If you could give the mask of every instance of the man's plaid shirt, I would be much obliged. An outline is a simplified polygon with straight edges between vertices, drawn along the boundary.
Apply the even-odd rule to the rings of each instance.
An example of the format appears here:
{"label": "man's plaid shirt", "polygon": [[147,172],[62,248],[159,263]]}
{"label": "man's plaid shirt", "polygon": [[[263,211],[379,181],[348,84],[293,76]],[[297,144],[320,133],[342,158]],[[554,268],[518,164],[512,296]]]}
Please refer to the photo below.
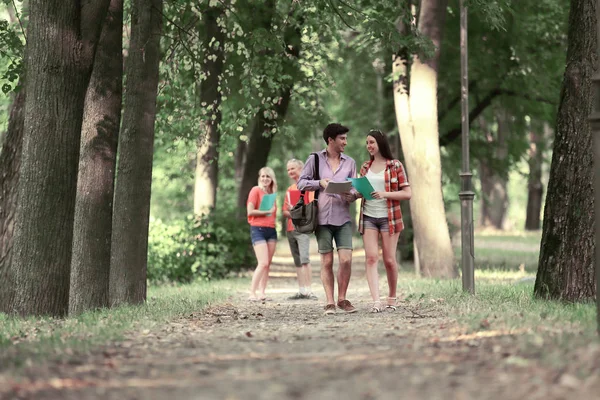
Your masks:
{"label": "man's plaid shirt", "polygon": [[[387,160],[387,163],[384,175],[385,179],[385,186],[386,192],[393,192],[398,191],[409,184],[404,168],[401,162],[397,160]],[[388,213],[389,234],[400,233],[404,228],[401,209],[399,200],[395,200],[387,199]],[[362,235],[364,228],[363,215],[365,200],[363,197],[361,204],[359,224],[359,231]],[[364,163],[360,170],[360,176],[365,176],[367,173],[373,161],[369,160]]]}

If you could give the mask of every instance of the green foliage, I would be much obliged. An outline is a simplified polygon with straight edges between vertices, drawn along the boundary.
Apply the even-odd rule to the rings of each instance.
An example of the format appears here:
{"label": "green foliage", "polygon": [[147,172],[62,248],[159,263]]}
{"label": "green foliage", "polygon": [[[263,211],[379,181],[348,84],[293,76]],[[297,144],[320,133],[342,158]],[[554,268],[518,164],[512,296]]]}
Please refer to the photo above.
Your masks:
{"label": "green foliage", "polygon": [[[554,0],[535,1],[531,0],[516,1],[512,0],[489,1],[473,0],[468,2],[469,100],[470,110],[484,109],[470,126],[470,146],[473,163],[472,172],[477,175],[478,160],[484,160],[501,176],[508,176],[527,155],[529,144],[528,134],[539,124],[546,122],[552,126],[557,108],[564,65],[568,8],[566,2]],[[458,0],[450,0],[448,7],[445,34],[442,45],[438,86],[438,109],[441,139],[452,131],[460,130],[460,49],[459,45],[460,29]],[[442,162],[447,179],[458,184],[461,159],[460,135],[442,149]],[[505,138],[507,149],[506,157],[497,159],[497,116],[499,112],[507,116],[504,123],[509,125],[509,132]]]}
{"label": "green foliage", "polygon": [[[22,28],[16,24],[11,24],[3,18],[8,18],[8,15],[5,16],[6,7],[13,7],[13,0],[2,0],[0,3],[0,105],[0,141],[8,124],[9,112],[11,99],[10,95],[14,90],[18,90],[19,78],[23,72],[23,58],[24,40]],[[25,18],[21,14],[20,19]],[[16,1],[15,4],[21,3]],[[20,21],[24,23],[27,21]]]}
{"label": "green foliage", "polygon": [[237,218],[233,209],[220,209],[200,218],[191,216],[181,220],[173,220],[168,225],[159,220],[152,219],[150,224],[148,258],[148,279],[152,282],[189,282],[195,279],[208,280],[223,278],[250,266],[254,265],[254,255],[251,248],[249,231],[242,226]]}
{"label": "green foliage", "polygon": [[6,95],[17,87],[18,80],[23,71],[23,56],[24,44],[21,37],[21,32],[19,27],[10,24],[8,21],[0,19],[0,84],[2,92]]}
{"label": "green foliage", "polygon": [[153,177],[153,188],[151,200],[151,214],[154,218],[166,221],[182,218],[191,212],[193,201],[194,181],[195,143],[182,138],[172,138],[168,132],[156,131],[155,138]]}

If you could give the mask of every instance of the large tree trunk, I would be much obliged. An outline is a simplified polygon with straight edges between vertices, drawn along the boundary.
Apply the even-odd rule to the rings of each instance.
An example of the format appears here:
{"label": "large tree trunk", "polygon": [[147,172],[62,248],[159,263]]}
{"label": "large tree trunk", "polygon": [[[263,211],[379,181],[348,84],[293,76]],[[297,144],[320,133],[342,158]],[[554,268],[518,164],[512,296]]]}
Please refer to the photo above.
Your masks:
{"label": "large tree trunk", "polygon": [[257,184],[259,170],[266,165],[272,144],[273,139],[273,135],[270,131],[272,127],[281,123],[287,112],[291,96],[291,87],[284,90],[279,102],[273,109],[277,115],[276,118],[265,118],[265,110],[261,109],[256,115],[255,122],[246,153],[251,156],[246,158],[239,190],[237,205],[240,209],[245,208],[248,195],[253,186]]}
{"label": "large tree trunk", "polygon": [[399,57],[394,60],[394,72],[401,74],[395,92],[395,98],[397,121],[405,157],[407,173],[409,177],[419,177],[411,180],[412,196],[410,204],[416,244],[419,249],[419,262],[422,275],[428,277],[437,277],[452,278],[458,276],[454,261],[454,256],[445,214],[441,185],[441,163],[437,114],[437,79],[440,49],[446,11],[447,0],[421,0],[418,28],[420,34],[431,39],[436,48],[434,56],[426,61],[415,56],[410,69],[410,90],[406,91],[407,69],[406,62]]}
{"label": "large tree trunk", "polygon": [[[272,128],[281,126],[286,116],[292,95],[293,83],[288,80],[279,93],[271,97],[278,98],[278,102],[269,109],[261,107],[255,116],[254,125],[246,151],[245,163],[242,172],[242,177],[239,188],[237,205],[240,210],[245,209],[248,194],[257,181],[259,169],[266,165],[272,144],[273,137]],[[294,76],[297,72],[298,62],[300,52],[301,34],[299,25],[288,27],[284,35],[286,62],[283,66],[284,75]],[[302,17],[300,17],[298,24],[302,23]]]}
{"label": "large tree trunk", "polygon": [[201,69],[202,78],[199,85],[200,97],[200,105],[203,110],[204,117],[199,138],[196,165],[194,200],[194,213],[198,215],[208,212],[216,204],[218,181],[218,149],[220,138],[220,124],[222,119],[220,83],[224,64],[224,49],[225,33],[219,25],[219,20],[224,17],[223,9],[219,7],[210,7],[204,14],[205,27],[204,54]]}
{"label": "large tree trunk", "polygon": [[570,301],[593,299],[596,293],[594,260],[595,248],[593,173],[594,169],[591,126],[588,119],[592,106],[592,77],[597,64],[596,10],[597,2],[593,0],[572,0],[569,21],[567,61],[556,125],[554,146],[544,216],[539,264],[534,290],[537,296]]}
{"label": "large tree trunk", "polygon": [[[395,154],[398,158],[403,160],[403,164],[406,165],[406,161],[403,156],[402,143],[400,139],[403,131],[409,133],[409,141],[414,133],[410,111],[409,97],[410,83],[410,66],[411,62],[409,49],[405,47],[400,49],[397,53],[393,55],[392,70],[393,76],[397,77],[393,82],[393,93],[396,122],[398,127],[398,139],[396,143],[398,147]],[[402,260],[415,259],[414,233],[409,202],[402,202],[402,211],[405,222],[405,230],[400,236],[396,253],[398,258]],[[415,28],[415,9],[413,5],[407,9],[411,17],[411,24],[404,23],[402,16],[399,18],[399,22],[397,26],[398,31],[403,35],[409,35]],[[415,266],[418,266],[418,260],[415,260]],[[409,176],[409,183],[412,178]]]}
{"label": "large tree trunk", "polygon": [[110,287],[110,304],[115,305],[124,303],[135,304],[143,303],[146,298],[147,256],[150,202],[152,175],[152,165],[157,91],[159,75],[160,49],[160,37],[162,29],[162,0],[133,0],[132,11],[131,42],[125,68],[126,74],[125,106],[122,128],[119,138],[119,158],[113,215],[113,230],[111,250]]}
{"label": "large tree trunk", "polygon": [[9,118],[8,127],[1,150],[0,159],[0,205],[0,312],[10,312],[14,288],[13,278],[10,272],[12,256],[13,234],[15,221],[14,217],[17,205],[17,195],[19,179],[19,169],[21,164],[24,121],[24,110],[26,98],[26,90],[22,88],[14,96]]}
{"label": "large tree trunk", "polygon": [[32,0],[30,4],[30,20],[26,53],[26,97],[23,150],[14,236],[12,268],[15,288],[14,310],[22,315],[35,314],[64,315],[68,309],[69,282],[78,163],[84,100],[91,73],[96,45],[109,1],[86,2],[62,0],[59,7],[55,2]]}
{"label": "large tree trunk", "polygon": [[123,67],[122,48],[123,0],[111,0],[109,10],[105,20],[94,62],[94,66],[85,102],[75,210],[73,247],[69,301],[69,314],[77,314],[89,309],[105,307],[109,305],[110,247],[111,243],[112,211],[117,144],[121,113]]}
{"label": "large tree trunk", "polygon": [[499,112],[497,116],[497,130],[495,138],[490,126],[482,119],[480,120],[482,129],[492,153],[485,154],[490,157],[485,157],[479,160],[480,168],[481,192],[482,196],[481,201],[481,217],[480,224],[484,227],[492,227],[499,230],[504,229],[504,223],[509,204],[506,175],[501,172],[507,167],[504,165],[508,152],[506,137],[508,133],[509,126],[509,122],[504,112]]}
{"label": "large tree trunk", "polygon": [[530,140],[529,157],[528,163],[529,167],[528,184],[528,196],[526,212],[525,230],[538,230],[540,229],[543,194],[542,172],[544,156],[545,140],[550,136],[545,134],[549,129],[547,123],[541,124],[532,122],[529,135]]}

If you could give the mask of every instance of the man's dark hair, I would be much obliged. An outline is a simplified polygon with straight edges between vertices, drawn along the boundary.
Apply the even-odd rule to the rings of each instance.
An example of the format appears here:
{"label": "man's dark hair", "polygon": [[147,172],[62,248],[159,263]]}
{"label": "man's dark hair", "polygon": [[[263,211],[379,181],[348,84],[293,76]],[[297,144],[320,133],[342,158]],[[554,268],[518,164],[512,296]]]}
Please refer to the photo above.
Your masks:
{"label": "man's dark hair", "polygon": [[338,123],[332,123],[328,125],[324,128],[323,134],[323,138],[326,144],[329,144],[328,139],[330,138],[334,141],[338,135],[342,135],[347,133],[348,131],[349,133],[349,128],[346,127]]}

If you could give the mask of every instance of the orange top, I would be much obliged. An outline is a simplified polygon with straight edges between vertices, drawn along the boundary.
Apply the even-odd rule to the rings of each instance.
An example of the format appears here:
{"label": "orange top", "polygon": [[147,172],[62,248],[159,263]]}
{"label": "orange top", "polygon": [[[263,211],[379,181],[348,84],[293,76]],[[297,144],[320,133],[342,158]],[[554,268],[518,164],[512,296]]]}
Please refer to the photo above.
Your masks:
{"label": "orange top", "polygon": [[[270,227],[275,228],[276,224],[276,209],[274,213],[268,216],[247,216],[248,223],[252,226],[259,227]],[[248,196],[247,205],[251,203],[254,205],[254,209],[257,210],[259,209],[262,199],[266,193],[258,186],[253,187]]]}
{"label": "orange top", "polygon": [[[289,211],[296,204],[290,204],[290,191],[294,190],[298,190],[296,184],[293,184],[288,187],[284,200],[282,211]],[[294,227],[291,218],[287,218],[287,231],[289,232],[294,231]],[[310,191],[307,194],[307,198],[306,203],[310,202],[314,200],[314,192]]]}

